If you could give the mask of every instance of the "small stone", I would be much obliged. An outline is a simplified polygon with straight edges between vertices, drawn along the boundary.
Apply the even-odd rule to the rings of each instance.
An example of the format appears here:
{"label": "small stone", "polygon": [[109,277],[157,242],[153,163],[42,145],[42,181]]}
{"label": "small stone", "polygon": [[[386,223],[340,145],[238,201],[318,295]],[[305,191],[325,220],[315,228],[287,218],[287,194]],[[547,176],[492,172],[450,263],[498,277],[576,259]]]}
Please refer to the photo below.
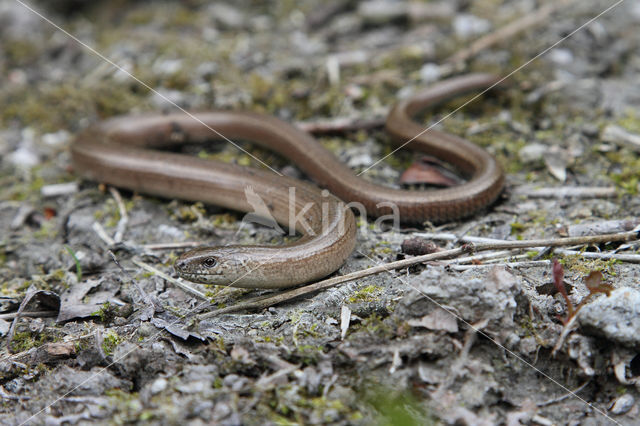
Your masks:
{"label": "small stone", "polygon": [[406,17],[407,11],[406,6],[395,1],[383,0],[373,0],[360,3],[358,9],[358,13],[367,23],[374,24],[380,24],[394,21],[404,17]]}
{"label": "small stone", "polygon": [[538,347],[538,343],[534,337],[526,337],[522,339],[521,339],[519,343],[519,352],[526,354],[528,354],[532,353],[536,351]]}
{"label": "small stone", "polygon": [[184,105],[185,97],[182,91],[176,90],[159,89],[155,92],[154,92],[150,99],[152,104],[158,109],[167,108],[171,108],[176,105]]}
{"label": "small stone", "polygon": [[635,400],[632,395],[627,393],[619,397],[614,401],[609,409],[612,414],[619,415],[626,413],[634,406]]}
{"label": "small stone", "polygon": [[216,3],[210,7],[210,11],[218,25],[224,29],[238,29],[244,24],[245,18],[242,12],[230,5],[222,3]]}
{"label": "small stone", "polygon": [[532,163],[543,159],[543,155],[547,152],[548,146],[543,144],[537,143],[531,143],[523,147],[518,153],[520,160],[524,163]]}
{"label": "small stone", "polygon": [[142,322],[144,323],[141,323],[137,331],[140,337],[147,337],[151,335],[153,333],[155,333],[156,328],[152,325],[147,322]]}
{"label": "small stone", "polygon": [[582,125],[582,129],[583,134],[590,137],[594,137],[598,135],[599,131],[599,127],[595,124],[591,123],[586,123]]}
{"label": "small stone", "polygon": [[549,58],[557,64],[562,65],[570,64],[574,59],[572,52],[567,49],[557,48],[549,51]]}
{"label": "small stone", "polygon": [[613,125],[609,125],[602,130],[601,139],[604,142],[609,142],[617,145],[624,146],[637,152],[640,152],[640,135],[630,132],[619,126]]}
{"label": "small stone", "polygon": [[453,20],[453,27],[457,37],[466,38],[485,33],[491,28],[490,22],[486,20],[470,14],[460,14]]}
{"label": "small stone", "polygon": [[370,166],[373,162],[373,159],[371,155],[365,152],[351,156],[347,162],[348,167],[353,168]]}
{"label": "small stone", "polygon": [[57,132],[44,134],[41,138],[44,143],[51,146],[60,146],[66,143],[71,139],[71,134],[65,130],[61,130]]}
{"label": "small stone", "polygon": [[425,63],[421,68],[419,72],[420,77],[423,82],[427,83],[431,83],[439,80],[442,74],[442,70],[440,66],[436,64],[432,63]]}
{"label": "small stone", "polygon": [[176,227],[164,224],[160,224],[157,230],[159,234],[176,240],[184,240],[184,234],[181,230]]}
{"label": "small stone", "polygon": [[182,59],[157,59],[152,66],[152,70],[155,74],[164,75],[170,75],[174,74],[178,72],[182,69]]}
{"label": "small stone", "polygon": [[157,394],[163,391],[167,388],[168,382],[165,378],[157,378],[151,385],[150,390],[153,395]]}
{"label": "small stone", "polygon": [[203,78],[210,78],[214,76],[218,71],[218,67],[217,63],[213,62],[204,62],[197,66],[195,71],[197,75]]}
{"label": "small stone", "polygon": [[609,297],[603,296],[588,304],[581,309],[579,316],[579,322],[584,329],[592,334],[604,337],[616,343],[634,348],[640,348],[640,305],[640,290],[628,287],[624,287],[612,291]]}

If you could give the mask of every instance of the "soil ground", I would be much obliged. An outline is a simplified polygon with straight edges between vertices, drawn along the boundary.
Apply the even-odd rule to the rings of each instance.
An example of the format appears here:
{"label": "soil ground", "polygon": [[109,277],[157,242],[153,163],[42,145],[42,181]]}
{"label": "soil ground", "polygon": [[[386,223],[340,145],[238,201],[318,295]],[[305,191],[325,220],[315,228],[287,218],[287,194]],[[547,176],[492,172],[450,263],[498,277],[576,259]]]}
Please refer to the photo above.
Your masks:
{"label": "soil ground", "polygon": [[[608,307],[591,328],[581,319],[552,357],[568,307],[554,288],[550,258],[561,259],[573,304],[589,295],[582,278],[598,269],[613,287],[640,291],[636,263],[549,252],[533,263],[504,267],[506,261],[528,261],[509,253],[494,265],[479,260],[463,268],[437,262],[364,278],[267,309],[198,320],[196,314],[230,306],[269,291],[196,287],[211,303],[206,303],[136,263],[142,261],[172,276],[171,265],[182,249],[155,250],[147,245],[191,241],[206,243],[282,243],[276,231],[255,225],[241,226],[242,214],[210,206],[120,191],[129,219],[120,244],[108,245],[95,224],[113,238],[122,217],[112,191],[73,175],[68,148],[76,132],[112,115],[175,110],[170,102],[190,110],[224,109],[258,111],[310,128],[341,118],[363,128],[318,135],[319,140],[358,173],[391,151],[380,122],[396,99],[449,76],[470,72],[513,73],[506,88],[471,103],[438,125],[443,130],[464,136],[496,156],[507,173],[506,189],[498,202],[473,217],[453,223],[359,233],[356,252],[336,274],[343,274],[403,258],[401,242],[427,232],[510,240],[563,237],[577,225],[613,221],[633,227],[639,216],[640,146],[640,3],[626,0],[572,35],[573,31],[615,3],[611,1],[538,2],[530,0],[484,1],[246,1],[39,1],[28,5],[156,90],[151,92],[16,1],[0,2],[0,261],[2,348],[0,359],[0,418],[3,424],[149,423],[154,424],[572,424],[639,424],[640,343],[605,330],[612,313],[635,308]],[[558,9],[529,29],[512,35],[456,64],[447,59],[480,38],[552,4]],[[365,173],[366,178],[391,186],[416,157],[404,149]],[[214,142],[189,149],[193,155],[257,167],[264,167],[228,143]],[[610,187],[613,197],[532,197],[536,188]],[[281,172],[304,179],[302,172],[271,152],[244,143],[242,147]],[[427,125],[463,104],[457,99],[420,118]],[[618,250],[620,254],[637,254],[637,244],[588,246],[587,252]],[[10,327],[21,302],[26,315]],[[566,39],[542,56],[536,56],[569,34]],[[454,242],[434,241],[446,249]],[[113,262],[110,249],[126,273]]]}

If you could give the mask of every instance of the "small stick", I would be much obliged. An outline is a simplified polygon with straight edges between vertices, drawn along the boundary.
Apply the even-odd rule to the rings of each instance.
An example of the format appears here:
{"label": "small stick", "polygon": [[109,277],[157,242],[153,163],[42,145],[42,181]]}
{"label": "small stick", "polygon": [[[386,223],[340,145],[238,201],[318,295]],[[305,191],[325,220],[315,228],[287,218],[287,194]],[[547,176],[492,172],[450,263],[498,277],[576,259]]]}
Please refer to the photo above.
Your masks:
{"label": "small stick", "polygon": [[[44,311],[34,311],[22,312],[19,317],[30,317],[34,318],[45,317],[50,317],[57,316],[59,312],[51,310]],[[5,320],[10,320],[16,318],[18,315],[17,311],[12,313],[0,314],[0,319]]]}
{"label": "small stick", "polygon": [[188,242],[184,242],[164,243],[150,244],[146,244],[142,246],[143,250],[167,250],[176,249],[197,247],[203,245],[203,242],[193,241]]}
{"label": "small stick", "polygon": [[345,117],[326,121],[315,121],[299,122],[295,125],[306,132],[316,134],[329,134],[342,133],[360,130],[369,130],[381,127],[385,124],[385,118],[380,117],[367,119],[368,118],[356,117]]}
{"label": "small stick", "polygon": [[610,142],[620,146],[626,147],[636,152],[640,152],[640,134],[632,133],[617,125],[609,125],[601,132],[601,141]]}
{"label": "small stick", "polygon": [[93,230],[95,231],[99,238],[103,240],[108,247],[112,247],[115,245],[115,241],[107,234],[105,230],[99,222],[94,222],[92,226]]}
{"label": "small stick", "polygon": [[595,252],[583,252],[575,250],[561,249],[555,249],[554,252],[563,255],[578,255],[584,258],[593,259],[610,260],[612,259],[630,263],[640,263],[640,254],[621,254],[610,252],[605,252],[601,253]]}
{"label": "small stick", "polygon": [[629,219],[615,220],[609,220],[593,222],[581,223],[567,226],[566,232],[568,236],[595,235],[599,234],[625,232],[633,230],[636,226],[640,225],[640,218],[634,217]]}
{"label": "small stick", "polygon": [[584,389],[590,382],[591,380],[589,379],[584,383],[574,390],[559,397],[551,399],[546,401],[540,402],[536,404],[538,407],[542,407],[550,405],[559,402],[563,401],[563,400],[573,396],[577,393]]}
{"label": "small stick", "polygon": [[46,185],[41,188],[41,195],[44,197],[57,197],[62,195],[66,195],[73,194],[78,192],[78,182],[66,182],[68,183],[54,184]]}
{"label": "small stick", "polygon": [[[540,261],[512,262],[508,262],[502,263],[499,265],[513,268],[520,267],[528,267],[547,266],[552,263],[548,260],[542,260]],[[465,271],[471,269],[476,269],[494,267],[497,265],[494,263],[488,263],[490,264],[468,265],[458,265],[454,264],[450,265],[447,265],[448,268],[455,271]]]}
{"label": "small stick", "polygon": [[480,52],[499,43],[513,38],[516,34],[547,21],[550,15],[562,8],[571,4],[575,0],[559,0],[559,1],[548,3],[541,7],[535,12],[528,13],[524,16],[509,23],[493,32],[482,37],[475,41],[468,47],[460,50],[445,60],[446,63],[451,63],[455,64],[463,62],[475,56]]}
{"label": "small stick", "polygon": [[[540,259],[538,258],[531,258],[530,255],[526,254],[514,254],[506,258],[487,259],[487,260],[482,263],[487,264],[492,264],[507,261],[507,262],[511,262],[520,261],[524,259],[528,261],[536,261]],[[519,262],[522,263],[524,262]]]}
{"label": "small stick", "polygon": [[572,186],[556,187],[534,188],[527,186],[523,186],[515,189],[512,193],[514,195],[521,196],[525,196],[528,198],[552,198],[556,199],[575,198],[611,198],[617,196],[617,191],[615,187],[570,187]]}
{"label": "small stick", "polygon": [[113,239],[117,243],[121,242],[125,233],[128,222],[128,216],[125,205],[119,192],[116,188],[110,186],[109,191],[115,200],[119,209],[120,217],[116,228],[116,232]]}
{"label": "small stick", "polygon": [[464,365],[466,365],[469,353],[475,341],[476,341],[478,332],[484,335],[482,331],[490,321],[487,319],[482,319],[469,327],[465,334],[464,344],[458,356],[451,365],[449,373],[444,381],[441,382],[436,390],[432,393],[431,397],[437,401],[441,399],[445,391],[455,382],[456,378],[460,376],[464,370]]}
{"label": "small stick", "polygon": [[254,309],[261,309],[321,290],[333,287],[339,284],[379,273],[403,268],[430,261],[450,258],[469,252],[501,249],[570,246],[580,244],[589,244],[619,241],[633,241],[639,239],[639,232],[633,231],[624,233],[562,238],[540,240],[502,241],[496,239],[491,242],[480,243],[476,245],[466,244],[461,247],[388,263],[340,276],[334,277],[268,297],[261,300],[252,299],[238,304],[200,315],[200,320],[240,310]]}
{"label": "small stick", "polygon": [[209,301],[205,294],[196,289],[189,286],[181,281],[175,279],[169,276],[161,271],[146,263],[134,259],[132,262],[138,266],[172,283],[186,292],[205,301]]}
{"label": "small stick", "polygon": [[132,282],[133,282],[136,287],[141,295],[143,300],[146,305],[151,307],[155,312],[155,306],[151,298],[144,290],[140,285],[138,281],[133,278],[120,264],[117,258],[113,252],[110,249],[108,252],[112,259],[116,265],[127,278]]}
{"label": "small stick", "polygon": [[466,264],[481,261],[485,261],[498,258],[504,261],[505,256],[509,256],[515,252],[508,250],[505,251],[499,251],[495,252],[471,256],[456,258],[446,263],[449,264]]}
{"label": "small stick", "polygon": [[[568,322],[564,325],[562,331],[555,344],[551,354],[553,358],[556,353],[563,345],[566,338],[573,330],[576,321],[577,321],[578,316],[576,311],[576,314],[572,316]],[[571,304],[569,307],[569,311],[571,314]],[[568,303],[568,298],[567,301]]]}
{"label": "small stick", "polygon": [[419,232],[411,234],[414,236],[421,237],[427,239],[442,241],[458,241],[466,243],[495,243],[505,241],[497,239],[482,237],[470,236],[466,236],[460,237],[453,233],[434,233]]}

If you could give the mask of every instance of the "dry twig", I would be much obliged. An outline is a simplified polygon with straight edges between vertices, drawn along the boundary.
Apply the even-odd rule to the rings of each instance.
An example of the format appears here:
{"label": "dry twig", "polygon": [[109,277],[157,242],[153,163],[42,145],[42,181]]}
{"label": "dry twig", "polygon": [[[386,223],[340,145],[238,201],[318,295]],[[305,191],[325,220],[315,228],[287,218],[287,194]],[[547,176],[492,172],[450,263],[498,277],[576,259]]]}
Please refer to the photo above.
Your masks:
{"label": "dry twig", "polygon": [[170,282],[180,288],[184,291],[194,296],[206,301],[209,301],[205,294],[179,280],[174,279],[156,268],[144,262],[135,259],[131,261],[138,266],[154,274],[159,276],[165,280]]}
{"label": "dry twig", "polygon": [[611,198],[617,196],[617,191],[615,187],[591,187],[571,186],[555,187],[535,188],[527,186],[522,186],[515,189],[512,193],[513,195],[524,196],[528,198],[552,198],[556,199],[579,198]]}
{"label": "dry twig", "polygon": [[249,300],[245,302],[200,315],[200,320],[228,313],[236,312],[242,310],[253,310],[262,309],[322,290],[330,288],[342,283],[384,272],[408,267],[414,265],[431,261],[450,258],[466,253],[477,251],[522,248],[571,246],[575,245],[627,241],[634,241],[639,239],[639,231],[624,233],[539,240],[503,241],[496,241],[474,244],[466,244],[461,247],[453,249],[388,263],[380,265],[341,276],[333,277],[319,282],[283,292],[270,297]]}
{"label": "dry twig", "polygon": [[549,16],[553,13],[573,3],[576,0],[559,0],[559,1],[547,3],[536,11],[528,14],[511,22],[495,31],[480,38],[474,42],[468,47],[460,50],[445,60],[445,62],[455,64],[463,62],[475,56],[480,52],[497,44],[513,38],[516,34],[543,23],[548,20]]}
{"label": "dry twig", "polygon": [[128,216],[127,212],[126,207],[118,190],[114,187],[110,186],[109,190],[115,201],[118,207],[120,215],[120,219],[117,224],[116,231],[113,240],[117,243],[121,242],[125,233],[128,222]]}

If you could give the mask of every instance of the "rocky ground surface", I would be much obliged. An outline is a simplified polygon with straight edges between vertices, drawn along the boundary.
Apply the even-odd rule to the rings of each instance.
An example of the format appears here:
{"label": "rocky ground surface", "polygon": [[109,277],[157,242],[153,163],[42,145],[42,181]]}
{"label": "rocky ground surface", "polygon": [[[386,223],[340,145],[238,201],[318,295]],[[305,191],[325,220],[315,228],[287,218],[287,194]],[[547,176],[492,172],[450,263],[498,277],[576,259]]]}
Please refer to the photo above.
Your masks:
{"label": "rocky ground surface", "polygon": [[[364,278],[267,309],[199,319],[195,316],[270,292],[193,286],[207,298],[207,303],[140,265],[150,265],[172,277],[171,263],[183,249],[158,249],[154,244],[196,242],[279,243],[283,239],[272,230],[239,222],[243,215],[196,203],[168,200],[121,191],[121,195],[73,175],[68,148],[75,133],[102,119],[124,113],[217,108],[265,112],[315,131],[329,123],[336,132],[317,138],[356,171],[363,171],[391,150],[379,123],[395,100],[447,76],[477,71],[506,75],[522,66],[498,94],[469,104],[438,126],[468,138],[496,156],[507,172],[506,192],[496,204],[469,220],[410,229],[362,231],[355,252],[338,275],[403,258],[401,242],[430,232],[513,240],[579,235],[594,222],[612,232],[628,231],[638,224],[640,168],[640,2],[626,0],[537,59],[537,55],[615,3],[611,1],[551,1],[556,10],[524,31],[505,35],[498,30],[544,12],[547,3],[529,0],[489,1],[263,1],[207,2],[202,0],[147,2],[31,1],[28,5],[123,69],[117,69],[16,1],[0,1],[0,272],[1,294],[0,417],[3,424],[163,423],[278,424],[301,423],[382,424],[637,424],[640,413],[640,290],[636,244],[611,243],[576,248],[578,254],[526,251],[454,265],[442,261]],[[569,299],[574,306],[591,294],[584,277],[597,270],[616,291],[594,295],[576,317],[555,285],[551,258],[561,259]],[[409,151],[397,153],[364,174],[369,179],[392,186],[414,157]],[[257,167],[261,165],[229,144],[218,142],[190,149],[193,154]],[[303,177],[300,171],[269,151],[243,145],[254,155],[286,174]],[[609,194],[572,199],[574,186],[605,187]],[[460,58],[473,41],[492,34],[498,42]],[[422,119],[427,124],[463,104],[456,100]],[[589,258],[590,253],[615,250],[627,260]],[[539,188],[552,188],[552,198],[534,197]],[[443,249],[457,246],[453,241],[435,240]],[[127,70],[154,90],[150,91],[121,70]],[[562,319],[571,319],[572,327],[563,330]]]}

